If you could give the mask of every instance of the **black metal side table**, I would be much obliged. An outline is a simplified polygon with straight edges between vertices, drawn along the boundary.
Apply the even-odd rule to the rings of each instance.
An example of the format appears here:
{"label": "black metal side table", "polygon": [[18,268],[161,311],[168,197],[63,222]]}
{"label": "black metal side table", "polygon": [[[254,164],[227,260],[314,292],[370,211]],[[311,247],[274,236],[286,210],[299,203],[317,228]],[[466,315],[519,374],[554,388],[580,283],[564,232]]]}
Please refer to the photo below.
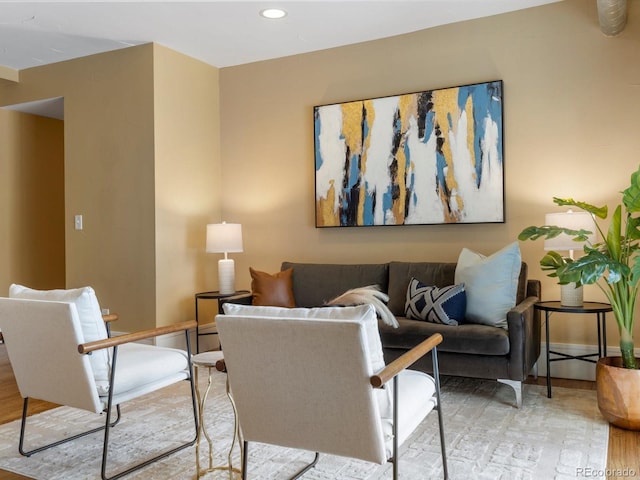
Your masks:
{"label": "black metal side table", "polygon": [[214,335],[218,335],[217,330],[213,332],[200,333],[200,322],[198,310],[198,306],[199,300],[215,300],[219,302],[220,298],[221,299],[238,295],[248,294],[251,293],[247,290],[239,290],[229,294],[223,294],[218,291],[201,292],[195,294],[195,318],[197,323],[196,336],[196,353],[200,353],[199,346],[199,340],[201,336]]}
{"label": "black metal side table", "polygon": [[[560,361],[573,359],[593,363],[598,363],[592,357],[600,358],[607,355],[606,324],[606,312],[612,312],[611,304],[599,302],[584,302],[582,306],[563,306],[560,301],[547,301],[536,303],[533,309],[545,312],[546,355],[546,368],[547,394],[548,398],[552,397],[550,370],[550,363],[556,361]],[[596,318],[598,339],[598,352],[596,353],[575,356],[560,352],[550,350],[549,337],[549,324],[550,316],[552,312],[567,313],[590,314],[595,314]],[[550,358],[551,354],[557,355],[559,358]]]}

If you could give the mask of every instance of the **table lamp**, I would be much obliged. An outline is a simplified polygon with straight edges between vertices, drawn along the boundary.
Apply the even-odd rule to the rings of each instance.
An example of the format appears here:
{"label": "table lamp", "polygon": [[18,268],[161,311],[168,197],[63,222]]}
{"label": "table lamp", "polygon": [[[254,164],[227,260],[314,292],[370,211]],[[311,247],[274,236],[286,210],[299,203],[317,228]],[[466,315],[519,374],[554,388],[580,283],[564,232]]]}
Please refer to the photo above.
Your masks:
{"label": "table lamp", "polygon": [[[569,210],[566,212],[550,213],[545,215],[545,225],[552,226],[556,226],[573,230],[586,230],[592,232],[588,237],[587,243],[594,244],[597,240],[597,229],[592,215],[587,212],[575,212]],[[570,259],[574,259],[574,250],[581,249],[585,242],[575,241],[572,236],[562,233],[556,237],[544,240],[544,250],[563,251],[568,251]],[[576,288],[575,283],[570,283],[565,285],[561,285],[561,304],[564,306],[583,306],[583,290],[582,286]]]}
{"label": "table lamp", "polygon": [[206,253],[224,253],[224,259],[220,259],[218,263],[218,289],[220,294],[233,294],[235,291],[235,271],[234,260],[227,257],[228,253],[243,252],[242,233],[241,224],[235,224],[223,222],[218,224],[208,224],[206,232]]}

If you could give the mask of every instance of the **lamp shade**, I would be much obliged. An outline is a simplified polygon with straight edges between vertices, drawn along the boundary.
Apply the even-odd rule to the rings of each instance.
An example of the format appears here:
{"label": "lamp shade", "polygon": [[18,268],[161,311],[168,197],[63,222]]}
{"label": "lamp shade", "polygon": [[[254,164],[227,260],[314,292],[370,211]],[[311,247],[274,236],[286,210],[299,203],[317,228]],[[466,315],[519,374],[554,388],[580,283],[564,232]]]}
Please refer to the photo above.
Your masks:
{"label": "lamp shade", "polygon": [[[592,232],[588,237],[588,242],[592,244],[597,241],[597,229],[592,215],[587,212],[574,212],[570,210],[566,212],[550,213],[545,215],[545,225],[550,226],[556,226],[573,230],[586,230]],[[567,235],[563,233],[556,237],[544,240],[544,250],[567,251],[572,251],[581,248],[584,242],[574,241],[572,236]]]}
{"label": "lamp shade", "polygon": [[242,232],[241,224],[227,223],[223,222],[218,224],[208,224],[206,234],[206,253],[226,253],[243,252]]}

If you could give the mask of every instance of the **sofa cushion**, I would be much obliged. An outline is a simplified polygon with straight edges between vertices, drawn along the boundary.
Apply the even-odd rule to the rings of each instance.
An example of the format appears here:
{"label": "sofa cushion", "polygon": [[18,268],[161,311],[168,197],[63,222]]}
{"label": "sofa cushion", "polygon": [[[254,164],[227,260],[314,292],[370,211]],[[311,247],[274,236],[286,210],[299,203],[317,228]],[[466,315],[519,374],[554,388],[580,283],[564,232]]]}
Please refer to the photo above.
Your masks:
{"label": "sofa cushion", "polygon": [[253,298],[252,303],[256,305],[287,307],[295,307],[295,301],[292,286],[292,269],[287,269],[272,275],[265,272],[255,270],[250,267],[250,274],[252,278],[251,286]]}
{"label": "sofa cushion", "polygon": [[409,284],[407,291],[405,309],[406,318],[450,325],[457,325],[463,322],[466,309],[466,297],[464,284],[452,285],[441,288],[424,284],[417,279],[412,278]]}
{"label": "sofa cushion", "polygon": [[[292,269],[293,294],[298,307],[315,307],[320,306],[350,289],[372,285],[377,285],[381,291],[386,292],[388,285],[388,264],[318,264],[283,262],[281,270]],[[403,294],[403,304],[400,311],[403,312],[406,285]]]}
{"label": "sofa cushion", "polygon": [[379,323],[379,329],[384,349],[396,349],[407,350],[413,348],[428,337],[436,333],[442,333],[443,341],[438,347],[438,351],[458,353],[497,356],[509,354],[510,350],[508,331],[504,329],[480,324],[463,324],[458,326],[438,324],[407,319],[406,317],[397,318],[400,326],[396,329]]}
{"label": "sofa cushion", "polygon": [[518,283],[521,267],[521,256],[518,242],[514,242],[489,256],[485,256],[465,248],[461,251],[455,271],[455,283],[464,283],[467,294],[467,311],[465,320],[469,322],[507,328],[507,312],[516,305]]}

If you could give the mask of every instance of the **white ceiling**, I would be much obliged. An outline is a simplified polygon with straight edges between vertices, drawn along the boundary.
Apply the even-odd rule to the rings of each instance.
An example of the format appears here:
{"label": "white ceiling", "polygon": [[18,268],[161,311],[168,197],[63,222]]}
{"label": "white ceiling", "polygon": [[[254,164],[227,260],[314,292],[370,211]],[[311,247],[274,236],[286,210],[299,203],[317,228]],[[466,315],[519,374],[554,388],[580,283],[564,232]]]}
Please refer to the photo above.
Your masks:
{"label": "white ceiling", "polygon": [[[34,2],[20,2],[0,0],[0,64],[17,70],[149,42],[156,42],[220,68],[356,43],[410,32],[459,21],[482,17],[554,2],[559,0],[465,0],[319,1],[299,0],[168,2],[134,1],[90,1],[60,2],[45,0]],[[260,9],[274,6],[283,7],[289,14],[282,20],[268,20],[259,16]]]}
{"label": "white ceiling", "polygon": [[[214,66],[221,68],[352,44],[407,33],[441,25],[508,12],[555,2],[561,0],[391,0],[313,1],[309,0],[221,1],[97,1],[87,0],[64,2],[45,0],[26,2],[0,0],[0,67],[18,70],[150,42],[155,42]],[[32,102],[9,108],[59,118],[63,116],[63,98],[45,102]],[[262,9],[276,6],[285,9],[288,15],[280,20],[263,19],[259,14]]]}

